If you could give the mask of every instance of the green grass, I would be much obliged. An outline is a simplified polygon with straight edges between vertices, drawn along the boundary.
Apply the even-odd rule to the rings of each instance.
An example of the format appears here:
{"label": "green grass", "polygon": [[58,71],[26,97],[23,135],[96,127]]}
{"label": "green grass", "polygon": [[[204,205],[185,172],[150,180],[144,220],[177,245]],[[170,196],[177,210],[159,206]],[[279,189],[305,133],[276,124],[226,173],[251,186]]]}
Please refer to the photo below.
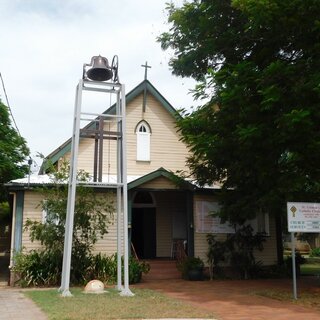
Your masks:
{"label": "green grass", "polygon": [[[312,292],[302,291],[298,289],[298,300],[294,300],[292,291],[274,290],[266,290],[262,291],[254,292],[254,294],[282,301],[291,302],[298,305],[315,308],[315,309],[320,310],[320,289],[317,289]],[[320,275],[320,258],[307,258],[305,263],[300,265],[300,271],[301,275]],[[319,282],[320,285],[320,280],[314,280]]]}
{"label": "green grass", "polygon": [[263,291],[259,291],[252,293],[255,295],[266,297],[277,300],[281,301],[290,302],[294,304],[306,307],[310,307],[315,309],[319,311],[320,309],[320,293],[318,292],[304,292],[298,291],[298,299],[296,300],[293,299],[293,293],[291,292],[283,291],[269,290],[265,290]]}
{"label": "green grass", "polygon": [[320,264],[309,263],[305,263],[300,266],[301,274],[302,275],[320,275]]}
{"label": "green grass", "polygon": [[69,320],[130,319],[157,318],[214,318],[214,315],[201,309],[178,300],[167,297],[160,293],[151,290],[143,289],[136,289],[132,290],[135,296],[131,297],[121,297],[117,291],[109,288],[108,293],[102,294],[84,294],[81,288],[70,289],[74,297],[65,298],[61,297],[55,289],[24,291],[25,295],[31,298],[47,315],[49,320]]}

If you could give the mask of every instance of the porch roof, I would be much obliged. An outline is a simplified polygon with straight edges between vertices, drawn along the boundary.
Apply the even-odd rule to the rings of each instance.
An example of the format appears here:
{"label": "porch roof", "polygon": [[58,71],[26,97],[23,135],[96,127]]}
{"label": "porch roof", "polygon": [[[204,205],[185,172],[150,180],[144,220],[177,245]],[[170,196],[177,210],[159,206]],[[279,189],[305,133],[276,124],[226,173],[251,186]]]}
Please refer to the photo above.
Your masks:
{"label": "porch roof", "polygon": [[166,178],[168,179],[179,187],[184,189],[193,190],[197,188],[197,186],[190,182],[176,175],[172,172],[167,170],[162,167],[160,167],[160,168],[156,170],[138,178],[129,183],[128,184],[128,190],[138,187],[157,178],[162,177]]}

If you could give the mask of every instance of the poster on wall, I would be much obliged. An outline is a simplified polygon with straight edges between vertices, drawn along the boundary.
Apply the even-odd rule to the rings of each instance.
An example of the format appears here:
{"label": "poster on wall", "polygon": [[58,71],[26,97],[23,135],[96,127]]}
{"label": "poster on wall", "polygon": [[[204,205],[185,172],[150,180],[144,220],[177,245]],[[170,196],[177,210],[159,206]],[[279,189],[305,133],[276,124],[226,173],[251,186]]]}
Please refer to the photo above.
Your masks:
{"label": "poster on wall", "polygon": [[201,201],[196,201],[195,210],[196,208],[195,217],[195,232],[200,233],[235,233],[234,228],[230,224],[226,223],[221,223],[221,219],[218,217],[211,216],[219,210],[219,206],[217,202]]}

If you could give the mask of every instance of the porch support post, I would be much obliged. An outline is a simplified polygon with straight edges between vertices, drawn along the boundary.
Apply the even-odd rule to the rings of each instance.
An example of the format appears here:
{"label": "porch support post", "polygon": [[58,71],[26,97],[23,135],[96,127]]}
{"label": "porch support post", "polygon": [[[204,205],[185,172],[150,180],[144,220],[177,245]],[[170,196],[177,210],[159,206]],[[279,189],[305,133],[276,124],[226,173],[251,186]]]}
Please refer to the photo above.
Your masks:
{"label": "porch support post", "polygon": [[12,213],[11,237],[10,252],[10,263],[9,267],[10,271],[10,275],[9,282],[10,286],[14,286],[16,280],[15,271],[13,271],[14,261],[14,254],[18,252],[22,249],[22,241],[23,221],[23,217],[24,195],[24,191],[16,191],[9,194],[13,196]]}
{"label": "porch support post", "polygon": [[128,191],[128,243],[129,249],[128,247],[129,254],[129,258],[132,254],[131,250],[132,236],[132,192]]}
{"label": "porch support post", "polygon": [[194,226],[193,207],[193,192],[189,191],[186,191],[187,212],[187,252],[188,256],[194,256]]}

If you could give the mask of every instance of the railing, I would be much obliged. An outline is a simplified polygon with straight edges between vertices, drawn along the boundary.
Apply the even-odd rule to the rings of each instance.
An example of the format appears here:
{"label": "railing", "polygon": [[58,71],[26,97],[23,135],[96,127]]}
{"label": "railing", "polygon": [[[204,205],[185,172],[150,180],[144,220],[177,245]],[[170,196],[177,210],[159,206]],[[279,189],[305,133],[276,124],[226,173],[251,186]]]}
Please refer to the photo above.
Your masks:
{"label": "railing", "polygon": [[172,259],[176,259],[178,263],[179,262],[185,259],[187,256],[185,249],[186,240],[182,239],[173,239],[172,243],[171,256]]}
{"label": "railing", "polygon": [[139,259],[133,244],[131,241],[132,254],[134,258],[138,261],[139,261]]}

